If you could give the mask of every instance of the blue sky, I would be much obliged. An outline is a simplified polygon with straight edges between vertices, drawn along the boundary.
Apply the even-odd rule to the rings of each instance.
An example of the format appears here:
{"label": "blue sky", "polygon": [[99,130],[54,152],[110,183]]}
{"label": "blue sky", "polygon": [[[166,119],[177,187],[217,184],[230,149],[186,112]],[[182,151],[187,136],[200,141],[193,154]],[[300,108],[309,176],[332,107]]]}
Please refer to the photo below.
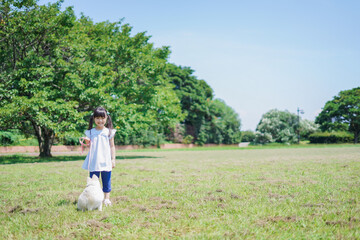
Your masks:
{"label": "blue sky", "polygon": [[[133,28],[133,34],[146,31],[156,47],[170,46],[172,52],[168,62],[191,67],[199,79],[203,79],[213,88],[216,98],[221,98],[238,113],[242,122],[241,130],[255,129],[263,114],[272,109],[286,110],[295,113],[298,107],[304,110],[303,118],[313,120],[325,104],[341,91],[360,86],[360,1],[354,0],[301,0],[255,0],[251,1],[233,0],[214,1],[210,0],[184,0],[180,1],[158,0],[134,0],[130,1],[116,0],[65,0],[62,7],[73,6],[77,17],[82,13],[97,22],[104,21],[114,22],[124,18],[124,23],[129,23]],[[40,0],[39,4],[54,2]]]}

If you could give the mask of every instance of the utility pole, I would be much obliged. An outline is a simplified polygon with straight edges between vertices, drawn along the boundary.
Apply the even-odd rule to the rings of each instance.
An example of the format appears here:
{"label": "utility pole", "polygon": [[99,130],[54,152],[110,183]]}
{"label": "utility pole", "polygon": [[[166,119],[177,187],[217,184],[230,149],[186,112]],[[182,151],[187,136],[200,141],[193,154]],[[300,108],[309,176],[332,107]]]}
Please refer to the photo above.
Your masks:
{"label": "utility pole", "polygon": [[297,115],[298,125],[297,129],[298,137],[298,144],[300,144],[300,114],[304,114],[304,111],[302,110],[298,107],[297,110]]}

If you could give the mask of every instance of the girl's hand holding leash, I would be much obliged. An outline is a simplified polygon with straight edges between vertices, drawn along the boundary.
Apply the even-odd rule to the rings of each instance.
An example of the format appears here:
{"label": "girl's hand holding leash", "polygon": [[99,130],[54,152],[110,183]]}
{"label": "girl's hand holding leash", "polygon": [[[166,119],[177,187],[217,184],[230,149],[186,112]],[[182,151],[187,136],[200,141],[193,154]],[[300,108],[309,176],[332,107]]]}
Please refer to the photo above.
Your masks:
{"label": "girl's hand holding leash", "polygon": [[86,137],[82,137],[79,139],[84,139],[87,145],[91,144],[90,143],[90,138]]}
{"label": "girl's hand holding leash", "polygon": [[81,145],[82,152],[83,154],[83,150],[84,146],[87,147],[85,146],[90,146],[90,139],[87,137],[82,137],[78,139],[80,140],[79,141]]}

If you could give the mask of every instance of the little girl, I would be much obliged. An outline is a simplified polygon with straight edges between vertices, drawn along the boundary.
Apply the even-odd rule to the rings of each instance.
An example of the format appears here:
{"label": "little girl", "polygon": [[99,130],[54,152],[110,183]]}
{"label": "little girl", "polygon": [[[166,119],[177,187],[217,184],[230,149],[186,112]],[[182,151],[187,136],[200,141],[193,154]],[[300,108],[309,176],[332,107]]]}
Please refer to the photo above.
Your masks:
{"label": "little girl", "polygon": [[[82,168],[90,172],[90,179],[95,174],[100,180],[100,174],[101,174],[104,196],[104,205],[106,206],[111,205],[110,197],[111,187],[111,172],[115,165],[115,153],[114,136],[116,131],[113,127],[110,115],[104,107],[97,107],[94,111],[90,119],[89,124],[88,130],[85,131],[86,138],[85,139],[86,143],[90,143],[90,149],[88,154],[83,164]],[[93,128],[93,123],[95,122],[96,126],[97,127]]]}

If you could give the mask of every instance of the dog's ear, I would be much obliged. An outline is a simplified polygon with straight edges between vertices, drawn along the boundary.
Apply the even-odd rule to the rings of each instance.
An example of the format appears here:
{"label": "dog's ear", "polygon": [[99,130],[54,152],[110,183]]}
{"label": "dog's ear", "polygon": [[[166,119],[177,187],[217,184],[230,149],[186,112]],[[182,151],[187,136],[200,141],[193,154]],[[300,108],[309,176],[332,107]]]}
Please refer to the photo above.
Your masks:
{"label": "dog's ear", "polygon": [[96,176],[95,173],[92,177],[93,180],[98,180],[97,174]]}

